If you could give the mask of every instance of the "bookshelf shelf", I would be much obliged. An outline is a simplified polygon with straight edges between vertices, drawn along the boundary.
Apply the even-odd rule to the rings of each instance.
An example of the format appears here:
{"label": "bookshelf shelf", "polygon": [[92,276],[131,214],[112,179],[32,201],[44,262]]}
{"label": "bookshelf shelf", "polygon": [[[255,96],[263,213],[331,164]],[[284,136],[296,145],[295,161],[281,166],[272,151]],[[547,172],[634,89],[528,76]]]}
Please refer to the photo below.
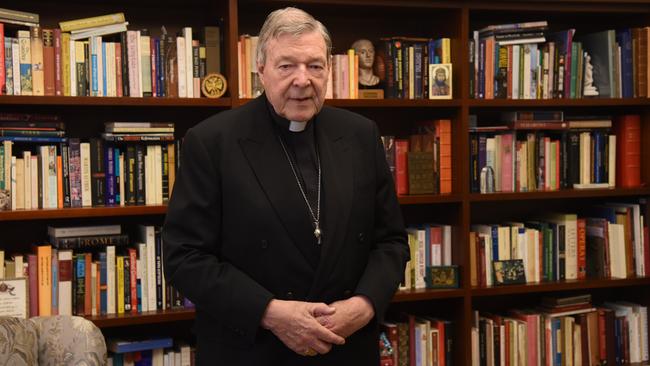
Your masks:
{"label": "bookshelf shelf", "polygon": [[128,206],[122,207],[118,206],[110,207],[96,207],[76,208],[54,209],[23,210],[7,211],[0,211],[0,222],[5,221],[40,220],[49,219],[63,219],[74,218],[97,217],[143,216],[144,215],[162,215],[166,213],[167,207],[160,205],[155,206]]}
{"label": "bookshelf shelf", "polygon": [[644,107],[650,105],[650,99],[644,98],[619,98],[615,99],[609,98],[571,99],[543,99],[535,100],[527,99],[523,100],[503,99],[493,99],[489,100],[483,99],[475,99],[469,98],[463,101],[471,108],[491,108],[514,107],[539,108],[544,107],[556,107],[560,108],[569,107],[618,107],[633,106]]}
{"label": "bookshelf shelf", "polygon": [[[458,99],[444,100],[439,100],[417,99],[412,100],[396,99],[326,99],[324,104],[331,106],[345,108],[405,108],[409,107],[426,108],[441,108],[458,107],[463,103]],[[234,104],[238,106],[244,105],[252,99],[238,99]]]}
{"label": "bookshelf shelf", "polygon": [[393,302],[400,302],[423,301],[437,299],[457,298],[461,298],[465,296],[466,291],[462,289],[418,289],[416,290],[401,290],[396,293],[393,299]]}
{"label": "bookshelf shelf", "polygon": [[612,279],[599,279],[577,280],[537,283],[533,283],[522,285],[513,285],[497,287],[489,287],[485,288],[475,287],[471,288],[471,293],[472,297],[498,296],[519,294],[526,293],[534,293],[549,292],[564,291],[582,289],[609,288],[637,286],[645,286],[650,285],[650,277],[642,278]]}
{"label": "bookshelf shelf", "polygon": [[129,106],[152,107],[231,107],[231,98],[210,99],[206,98],[152,98],[112,97],[90,97],[86,96],[80,97],[50,96],[22,96],[4,95],[0,97],[0,105],[51,105],[74,106]]}
{"label": "bookshelf shelf", "polygon": [[106,328],[128,326],[146,324],[152,324],[166,322],[170,322],[194,319],[195,315],[194,309],[176,309],[174,310],[164,310],[152,311],[141,313],[128,313],[116,315],[88,316],[86,318],[94,323],[98,328]]}
{"label": "bookshelf shelf", "polygon": [[497,193],[487,193],[489,194],[473,193],[469,194],[469,202],[494,202],[507,201],[530,200],[555,199],[585,198],[590,197],[620,197],[646,195],[650,194],[650,188],[644,187],[638,188],[621,188],[599,189],[571,189],[555,191],[519,192]]}
{"label": "bookshelf shelf", "polygon": [[442,195],[402,195],[398,196],[399,203],[403,205],[431,204],[440,203],[446,203],[461,202],[462,200],[460,195],[456,194],[446,194]]}

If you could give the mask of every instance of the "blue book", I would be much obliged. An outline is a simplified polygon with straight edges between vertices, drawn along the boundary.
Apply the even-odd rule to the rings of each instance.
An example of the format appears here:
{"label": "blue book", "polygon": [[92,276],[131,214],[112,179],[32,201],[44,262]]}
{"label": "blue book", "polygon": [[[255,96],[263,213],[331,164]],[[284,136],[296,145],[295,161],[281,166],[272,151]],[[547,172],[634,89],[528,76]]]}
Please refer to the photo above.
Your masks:
{"label": "blue book", "polygon": [[115,181],[115,174],[114,149],[112,146],[108,146],[104,149],[105,159],[105,180],[106,188],[105,205],[112,205],[116,203],[115,190],[116,192]]}
{"label": "blue book", "polygon": [[114,203],[121,203],[122,192],[120,190],[120,180],[122,179],[120,175],[120,166],[119,162],[120,150],[118,147],[114,147],[114,173],[115,177],[114,182],[114,189],[115,199]]}
{"label": "blue book", "polygon": [[48,143],[63,143],[67,142],[67,138],[63,137],[50,137],[28,136],[0,136],[0,141],[24,142]]}
{"label": "blue book", "polygon": [[100,314],[107,314],[107,255],[105,251],[99,253],[100,278]]}
{"label": "blue book", "polygon": [[169,348],[173,346],[173,341],[171,337],[167,337],[165,338],[156,338],[141,340],[134,340],[112,339],[108,339],[108,349],[115,353],[125,353],[152,350],[162,348]]}
{"label": "blue book", "polygon": [[[552,331],[551,329],[552,343],[552,355],[554,356],[554,360],[553,365],[562,365],[562,349],[556,345],[563,340],[557,340],[558,335],[561,334],[561,318],[553,318],[551,321],[551,325]],[[562,344],[564,343],[559,343]]]}
{"label": "blue book", "polygon": [[107,73],[107,69],[106,48],[106,44],[105,42],[101,42],[102,52],[102,74],[103,84],[102,82],[103,89],[102,87],[103,96],[107,96],[107,79],[108,81]]}

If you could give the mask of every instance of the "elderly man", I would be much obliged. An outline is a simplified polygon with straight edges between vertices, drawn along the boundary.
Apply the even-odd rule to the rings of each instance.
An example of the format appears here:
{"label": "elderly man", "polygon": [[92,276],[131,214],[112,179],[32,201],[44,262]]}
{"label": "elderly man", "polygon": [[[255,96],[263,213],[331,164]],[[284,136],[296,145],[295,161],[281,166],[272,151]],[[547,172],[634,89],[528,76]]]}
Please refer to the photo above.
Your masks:
{"label": "elderly man", "polygon": [[242,107],[218,114],[190,129],[184,139],[181,164],[163,230],[165,273],[168,281],[196,304],[197,361],[199,365],[320,365],[347,364],[376,366],[378,362],[378,325],[402,277],[409,254],[403,222],[376,125],[370,120],[347,111],[323,106],[331,57],[331,40],[325,27],[308,14],[295,8],[286,8],[270,13],[260,33],[257,54],[258,72],[266,93]]}

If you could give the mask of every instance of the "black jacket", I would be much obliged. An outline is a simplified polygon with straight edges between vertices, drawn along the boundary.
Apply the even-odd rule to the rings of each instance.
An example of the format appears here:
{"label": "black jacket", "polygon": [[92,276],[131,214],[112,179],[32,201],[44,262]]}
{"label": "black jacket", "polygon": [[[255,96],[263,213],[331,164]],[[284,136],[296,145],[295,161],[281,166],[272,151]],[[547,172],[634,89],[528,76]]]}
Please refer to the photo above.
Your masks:
{"label": "black jacket", "polygon": [[[314,238],[309,213],[278,140],[264,95],[241,107],[209,118],[188,131],[183,142],[180,170],[177,175],[163,230],[164,270],[168,282],[195,303],[198,364],[241,365],[284,365],[347,364],[376,366],[378,362],[377,322],[381,319],[404,273],[404,267],[409,255],[406,233],[377,127],[372,121],[348,111],[325,106],[313,121],[322,169],[323,201],[323,244],[318,268],[312,268],[295,243]],[[375,306],[376,317],[370,324],[349,338],[344,346],[336,346],[326,356],[306,357],[295,354],[270,332],[258,327],[266,307],[271,298],[330,303],[356,294],[366,295]]]}

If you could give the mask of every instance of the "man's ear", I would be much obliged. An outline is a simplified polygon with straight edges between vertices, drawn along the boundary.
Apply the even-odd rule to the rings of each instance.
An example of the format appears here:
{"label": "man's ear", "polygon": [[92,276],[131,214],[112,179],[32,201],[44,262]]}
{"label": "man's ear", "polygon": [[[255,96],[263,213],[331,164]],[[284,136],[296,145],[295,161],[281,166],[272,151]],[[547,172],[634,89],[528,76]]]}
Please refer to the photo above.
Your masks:
{"label": "man's ear", "polygon": [[263,86],[264,84],[264,65],[259,63],[257,63],[257,70],[259,78],[262,84]]}

